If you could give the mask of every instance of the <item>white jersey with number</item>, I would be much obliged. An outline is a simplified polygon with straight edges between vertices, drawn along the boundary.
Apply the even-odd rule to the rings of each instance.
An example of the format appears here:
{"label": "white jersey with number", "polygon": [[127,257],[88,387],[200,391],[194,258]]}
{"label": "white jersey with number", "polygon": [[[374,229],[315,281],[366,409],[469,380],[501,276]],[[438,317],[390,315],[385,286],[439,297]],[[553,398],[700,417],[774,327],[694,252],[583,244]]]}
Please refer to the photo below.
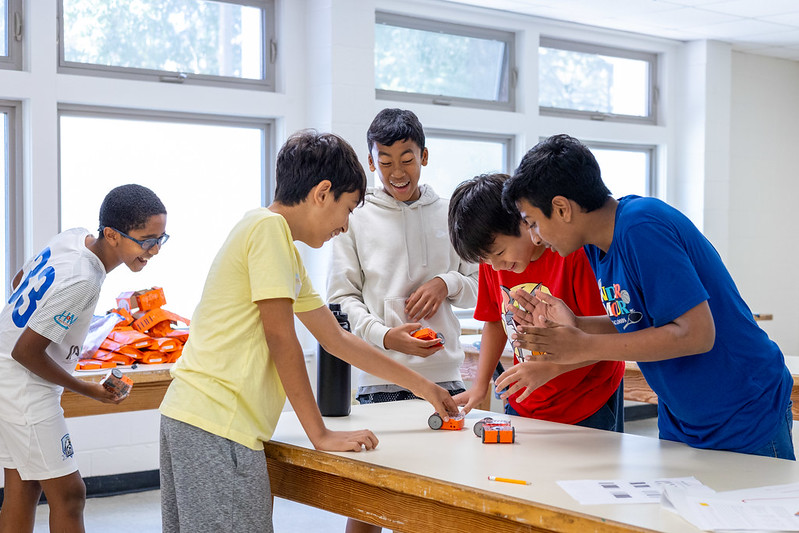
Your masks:
{"label": "white jersey with number", "polygon": [[39,254],[25,263],[20,283],[15,287],[0,315],[0,419],[17,424],[35,423],[61,413],[60,398],[63,388],[47,381],[29,371],[10,356],[22,332],[28,328],[50,340],[45,353],[66,371],[70,373],[74,370],[106,275],[105,269],[99,258],[85,246],[85,241],[90,232],[82,228],[74,228],[56,235]]}

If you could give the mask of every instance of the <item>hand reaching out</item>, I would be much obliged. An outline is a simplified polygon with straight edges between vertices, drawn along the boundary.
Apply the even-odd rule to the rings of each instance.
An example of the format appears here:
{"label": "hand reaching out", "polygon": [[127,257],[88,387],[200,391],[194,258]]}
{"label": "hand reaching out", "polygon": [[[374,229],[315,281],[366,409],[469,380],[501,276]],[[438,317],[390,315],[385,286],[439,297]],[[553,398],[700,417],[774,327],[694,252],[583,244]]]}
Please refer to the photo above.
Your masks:
{"label": "hand reaching out", "polygon": [[488,390],[478,390],[478,387],[473,386],[464,392],[463,392],[452,397],[456,404],[463,407],[462,412],[464,415],[469,413],[473,409],[486,397]]}
{"label": "hand reaching out", "polygon": [[495,385],[497,390],[501,390],[507,388],[507,390],[501,394],[501,398],[505,400],[519,391],[523,391],[516,399],[517,403],[523,401],[538,388],[567,370],[561,366],[556,364],[539,361],[532,361],[517,364],[507,370],[497,378]]}

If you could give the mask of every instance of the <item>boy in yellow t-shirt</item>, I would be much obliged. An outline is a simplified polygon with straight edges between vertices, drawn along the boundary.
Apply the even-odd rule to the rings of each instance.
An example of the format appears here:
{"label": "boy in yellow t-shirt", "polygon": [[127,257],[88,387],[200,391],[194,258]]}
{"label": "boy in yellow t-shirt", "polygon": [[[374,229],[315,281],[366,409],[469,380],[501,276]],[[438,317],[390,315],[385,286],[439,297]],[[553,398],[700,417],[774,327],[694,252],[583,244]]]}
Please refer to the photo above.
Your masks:
{"label": "boy in yellow t-shirt", "polygon": [[272,531],[269,478],[262,443],[270,439],[287,396],[314,447],[331,451],[357,451],[376,447],[378,440],[370,430],[343,432],[327,430],[316,406],[294,324],[294,314],[328,351],[366,371],[398,383],[429,401],[438,413],[458,413],[449,393],[341,328],[310,283],[294,241],[299,240],[316,249],[340,232],[347,232],[349,213],[363,202],[367,179],[351,146],[336,135],[305,131],[290,136],[277,157],[275,202],[270,206],[248,212],[232,231],[212,263],[200,301],[192,319],[189,341],[172,371],[173,380],[161,406],[161,474],[163,531]]}

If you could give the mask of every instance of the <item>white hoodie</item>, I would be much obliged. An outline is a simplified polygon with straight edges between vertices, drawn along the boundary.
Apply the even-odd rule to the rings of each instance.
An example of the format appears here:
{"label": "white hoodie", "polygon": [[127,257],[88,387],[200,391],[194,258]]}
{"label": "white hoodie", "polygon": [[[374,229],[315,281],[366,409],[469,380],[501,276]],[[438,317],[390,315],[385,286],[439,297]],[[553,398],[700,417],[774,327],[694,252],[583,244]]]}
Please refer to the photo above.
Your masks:
{"label": "white hoodie", "polygon": [[[475,306],[478,287],[478,265],[461,261],[451,245],[447,229],[448,201],[438,197],[429,185],[420,185],[421,197],[410,205],[398,201],[381,188],[367,189],[364,205],[354,211],[350,218],[348,231],[332,239],[332,260],[327,287],[329,303],[340,303],[343,311],[347,313],[353,333],[382,349],[392,358],[435,382],[461,381],[460,367],[465,356],[459,341],[460,325],[451,305],[466,308]],[[420,322],[445,336],[444,349],[426,358],[385,349],[382,341],[389,329],[411,321],[404,315],[405,300],[413,291],[435,277],[441,278],[447,286],[447,297],[434,316]],[[358,387],[389,384],[384,380],[361,371]]]}

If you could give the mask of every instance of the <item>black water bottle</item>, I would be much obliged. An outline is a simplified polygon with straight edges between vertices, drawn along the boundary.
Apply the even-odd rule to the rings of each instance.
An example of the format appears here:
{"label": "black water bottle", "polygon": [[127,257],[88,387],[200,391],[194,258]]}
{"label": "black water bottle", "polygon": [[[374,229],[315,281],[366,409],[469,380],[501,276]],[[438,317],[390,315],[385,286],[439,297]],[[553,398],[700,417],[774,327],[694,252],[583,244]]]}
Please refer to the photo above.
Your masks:
{"label": "black water bottle", "polygon": [[[351,365],[326,351],[320,344],[317,355],[317,403],[322,416],[346,416],[350,414],[351,400]],[[329,304],[330,309],[336,318],[340,326],[350,332],[350,327],[347,314],[341,311],[341,304]]]}

